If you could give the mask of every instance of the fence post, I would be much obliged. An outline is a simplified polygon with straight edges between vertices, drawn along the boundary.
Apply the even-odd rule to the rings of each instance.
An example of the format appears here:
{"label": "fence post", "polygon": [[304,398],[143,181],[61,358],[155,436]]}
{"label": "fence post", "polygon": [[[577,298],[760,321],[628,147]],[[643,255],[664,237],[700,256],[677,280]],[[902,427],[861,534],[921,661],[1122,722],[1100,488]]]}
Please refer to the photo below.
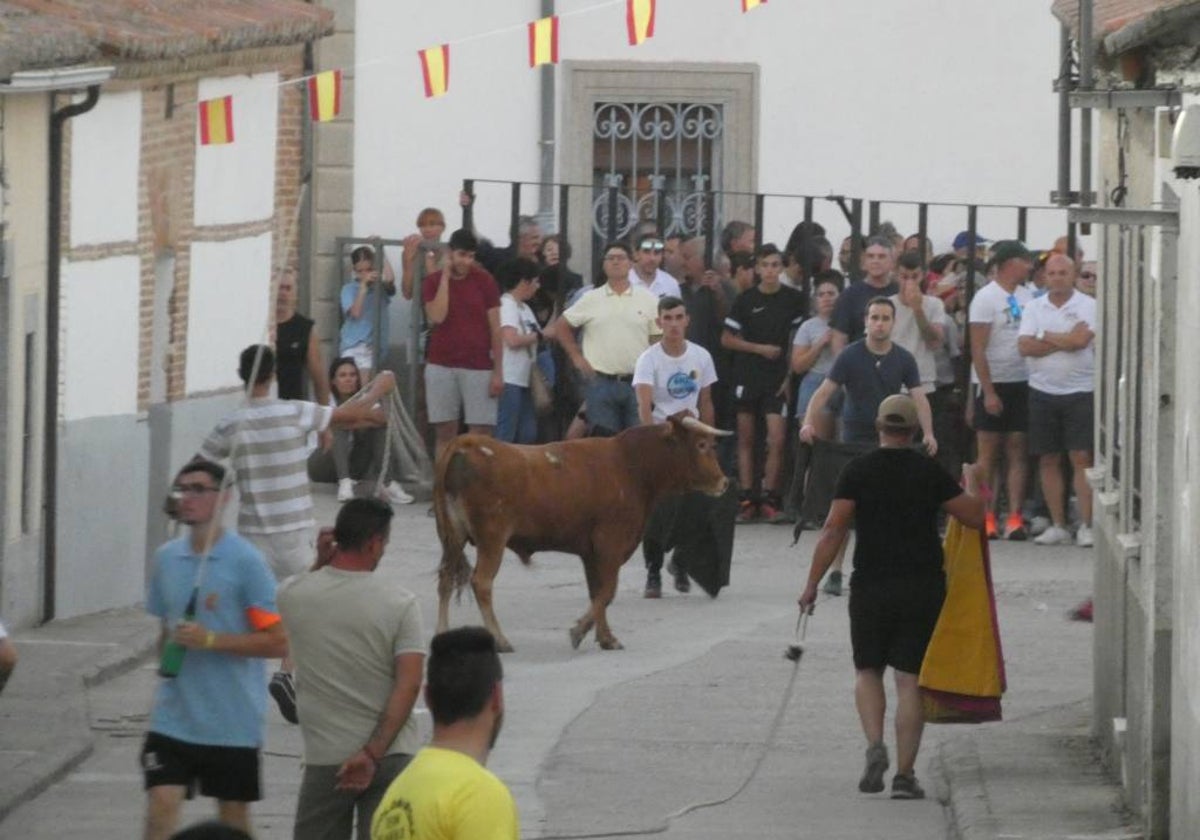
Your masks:
{"label": "fence post", "polygon": [[869,220],[868,231],[871,236],[877,232],[880,224],[881,210],[881,202],[877,201],[869,201]]}
{"label": "fence post", "polygon": [[755,242],[756,253],[763,243],[763,226],[765,199],[763,194],[759,193],[755,195],[754,212]]}
{"label": "fence post", "polygon": [[519,229],[521,186],[521,182],[512,182],[511,187],[510,210],[510,247],[512,255],[515,257],[518,251]]}
{"label": "fence post", "polygon": [[925,202],[918,205],[918,228],[919,248],[921,259],[921,265],[923,270],[928,268],[928,256],[926,244],[928,236],[927,232],[928,226],[928,206]]}
{"label": "fence post", "polygon": [[1023,243],[1026,243],[1027,229],[1027,207],[1019,207],[1017,210],[1017,239]]}
{"label": "fence post", "polygon": [[861,264],[863,251],[862,221],[863,199],[852,199],[851,222],[852,246],[850,275],[852,280],[857,280],[861,278],[862,274]]}
{"label": "fence post", "polygon": [[473,213],[474,195],[474,179],[464,179],[462,183],[462,191],[469,199],[466,203],[462,205],[462,228],[469,231],[474,229]]}

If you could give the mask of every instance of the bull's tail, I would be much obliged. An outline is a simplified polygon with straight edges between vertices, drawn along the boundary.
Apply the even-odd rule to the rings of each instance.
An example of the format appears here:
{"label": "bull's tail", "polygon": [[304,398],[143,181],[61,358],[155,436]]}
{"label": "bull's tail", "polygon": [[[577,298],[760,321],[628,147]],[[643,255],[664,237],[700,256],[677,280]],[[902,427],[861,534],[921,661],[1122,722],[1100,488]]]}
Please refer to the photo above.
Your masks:
{"label": "bull's tail", "polygon": [[470,581],[473,569],[467,561],[464,550],[467,543],[471,541],[469,526],[460,496],[462,490],[470,480],[473,470],[465,453],[451,445],[438,463],[435,479],[433,503],[438,535],[443,551],[438,571],[439,581],[439,594],[453,591],[457,598]]}

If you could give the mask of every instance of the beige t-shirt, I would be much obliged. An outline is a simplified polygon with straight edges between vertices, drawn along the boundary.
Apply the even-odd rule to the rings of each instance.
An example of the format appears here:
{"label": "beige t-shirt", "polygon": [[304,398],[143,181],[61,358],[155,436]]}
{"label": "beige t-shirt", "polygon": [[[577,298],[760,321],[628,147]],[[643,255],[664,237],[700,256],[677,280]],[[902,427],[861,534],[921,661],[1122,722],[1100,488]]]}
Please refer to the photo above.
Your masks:
{"label": "beige t-shirt", "polygon": [[[327,567],[295,576],[281,584],[277,597],[296,667],[297,704],[306,763],[314,765],[338,765],[362,748],[371,734],[393,688],[396,656],[407,653],[426,653],[419,604],[412,593],[369,572],[357,572]],[[409,716],[387,753],[414,754],[420,746],[415,721]]]}
{"label": "beige t-shirt", "polygon": [[583,329],[581,353],[596,372],[614,375],[631,375],[634,371],[638,357],[661,333],[656,324],[658,299],[643,287],[630,285],[622,294],[615,293],[609,284],[587,292],[565,311],[563,317],[573,327]]}
{"label": "beige t-shirt", "polygon": [[[932,389],[936,383],[936,362],[934,349],[930,347],[922,336],[912,309],[901,301],[899,295],[892,295],[891,299],[895,305],[896,310],[891,340],[915,356],[922,385]],[[941,326],[946,309],[939,298],[927,295],[922,295],[922,308],[928,321],[935,326]]]}

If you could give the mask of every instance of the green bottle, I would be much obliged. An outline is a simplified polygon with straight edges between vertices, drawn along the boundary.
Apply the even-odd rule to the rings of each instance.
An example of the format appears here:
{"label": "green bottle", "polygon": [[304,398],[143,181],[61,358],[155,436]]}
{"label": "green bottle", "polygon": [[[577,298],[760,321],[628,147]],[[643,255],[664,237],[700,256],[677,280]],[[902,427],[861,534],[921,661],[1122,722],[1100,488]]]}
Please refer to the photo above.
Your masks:
{"label": "green bottle", "polygon": [[[187,651],[185,647],[169,637],[163,646],[160,659],[159,676],[166,678],[175,678],[179,673]],[[194,588],[184,612],[181,621],[190,622],[194,620],[196,612],[197,590]]]}

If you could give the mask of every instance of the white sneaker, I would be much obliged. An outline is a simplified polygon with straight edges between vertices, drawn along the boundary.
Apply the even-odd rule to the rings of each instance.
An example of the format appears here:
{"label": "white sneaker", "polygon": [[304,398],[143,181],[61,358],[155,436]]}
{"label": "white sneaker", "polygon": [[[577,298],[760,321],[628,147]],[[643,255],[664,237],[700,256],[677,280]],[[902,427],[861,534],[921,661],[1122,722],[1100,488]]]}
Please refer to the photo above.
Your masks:
{"label": "white sneaker", "polygon": [[1029,531],[1031,536],[1035,537],[1039,536],[1047,530],[1052,524],[1051,520],[1047,517],[1043,516],[1034,516],[1030,521],[1030,526]]}
{"label": "white sneaker", "polygon": [[346,502],[355,498],[355,484],[352,478],[344,478],[339,480],[338,485],[337,500],[340,502]]}
{"label": "white sneaker", "polygon": [[1075,544],[1080,547],[1093,547],[1094,543],[1094,535],[1091,527],[1086,525],[1081,524],[1077,530],[1075,538]]}
{"label": "white sneaker", "polygon": [[392,505],[405,505],[410,504],[414,501],[414,497],[408,494],[397,481],[391,481],[384,487],[384,496]]}
{"label": "white sneaker", "polygon": [[1053,524],[1039,536],[1033,540],[1035,544],[1046,546],[1063,545],[1068,545],[1073,543],[1073,539],[1071,533],[1066,529]]}

